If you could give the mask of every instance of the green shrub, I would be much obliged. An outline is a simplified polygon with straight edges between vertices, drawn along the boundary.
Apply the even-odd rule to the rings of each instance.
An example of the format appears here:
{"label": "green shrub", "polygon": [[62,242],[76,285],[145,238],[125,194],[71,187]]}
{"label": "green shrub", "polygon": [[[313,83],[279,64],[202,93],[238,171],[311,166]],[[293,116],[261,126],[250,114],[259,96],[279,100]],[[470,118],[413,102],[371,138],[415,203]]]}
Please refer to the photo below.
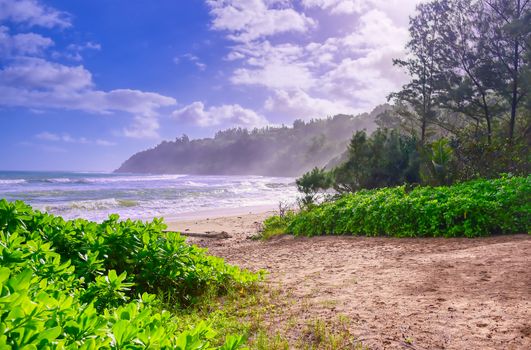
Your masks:
{"label": "green shrub", "polygon": [[[131,220],[120,222],[115,215],[100,224],[83,220],[66,221],[58,217],[38,212],[21,202],[12,203],[2,200],[0,204],[0,349],[211,349],[211,342],[217,332],[204,322],[192,327],[183,327],[178,317],[162,308],[176,309],[180,306],[193,304],[204,292],[222,292],[228,288],[250,286],[261,277],[224,263],[222,259],[209,256],[202,249],[186,244],[178,234],[162,234],[164,224],[158,219],[149,224]],[[229,336],[221,349],[237,349],[244,341],[243,336]]]}
{"label": "green shrub", "polygon": [[333,179],[330,172],[328,172],[323,168],[315,167],[310,171],[302,175],[300,178],[296,179],[296,183],[298,191],[304,194],[300,201],[300,206],[302,207],[307,206],[313,204],[319,191],[329,189],[333,184]]}
{"label": "green shrub", "polygon": [[[410,191],[404,186],[371,190],[364,190],[351,194],[346,194],[335,201],[324,203],[298,213],[284,224],[285,229],[284,233],[309,236],[320,235],[355,235],[409,237],[456,237],[461,236],[472,237],[503,233],[520,233],[529,232],[531,220],[531,177],[515,177],[508,176],[494,180],[478,180],[462,183],[447,187],[417,187]],[[266,220],[265,231],[269,227]]]}
{"label": "green shrub", "polygon": [[260,238],[268,239],[276,235],[283,234],[287,232],[288,226],[292,219],[294,218],[295,214],[293,211],[288,211],[281,215],[275,215],[268,218],[263,223],[264,227],[260,233]]}

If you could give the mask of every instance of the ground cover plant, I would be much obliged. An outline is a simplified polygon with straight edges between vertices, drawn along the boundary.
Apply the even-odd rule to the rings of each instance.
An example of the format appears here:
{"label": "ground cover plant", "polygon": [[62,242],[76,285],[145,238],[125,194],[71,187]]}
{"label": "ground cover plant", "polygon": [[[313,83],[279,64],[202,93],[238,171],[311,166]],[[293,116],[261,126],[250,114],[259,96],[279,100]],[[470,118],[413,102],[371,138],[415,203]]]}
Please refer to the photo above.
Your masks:
{"label": "ground cover plant", "polygon": [[361,190],[355,193],[345,194],[335,200],[316,205],[311,205],[292,215],[268,218],[264,223],[264,232],[287,233],[302,236],[329,235],[355,235],[409,237],[474,237],[495,234],[524,233],[530,231],[531,219],[531,176],[523,177],[505,176],[499,179],[485,180],[475,180],[448,186],[431,187],[431,186],[409,188],[405,186],[367,190]]}
{"label": "ground cover plant", "polygon": [[201,300],[223,294],[234,289],[242,291],[254,285],[261,277],[225,263],[222,259],[207,255],[204,250],[188,244],[178,234],[161,232],[166,227],[161,220],[145,223],[138,221],[119,221],[115,214],[101,224],[80,219],[70,221],[34,210],[22,202],[10,203],[2,199],[0,203],[0,349],[11,349],[237,349],[245,342],[244,335],[227,335],[222,346],[219,334],[227,334],[201,319],[189,324],[183,321],[192,318],[183,316],[187,309],[201,304]]}

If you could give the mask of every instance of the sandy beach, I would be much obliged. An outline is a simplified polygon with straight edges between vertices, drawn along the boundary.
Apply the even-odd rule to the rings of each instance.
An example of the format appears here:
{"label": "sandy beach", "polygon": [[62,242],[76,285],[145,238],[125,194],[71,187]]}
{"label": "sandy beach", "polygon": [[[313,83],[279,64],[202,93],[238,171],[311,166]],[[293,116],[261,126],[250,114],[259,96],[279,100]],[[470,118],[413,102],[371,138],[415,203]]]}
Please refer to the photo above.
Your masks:
{"label": "sandy beach", "polygon": [[291,339],[299,339],[308,321],[318,319],[333,324],[340,316],[349,320],[349,333],[371,349],[531,349],[531,236],[525,234],[474,239],[413,239],[346,237],[295,238],[290,236],[278,237],[266,242],[249,239],[256,234],[261,222],[273,212],[253,212],[248,214],[218,217],[213,216],[168,222],[169,229],[195,233],[213,233],[226,232],[230,238],[221,239],[190,237],[190,242],[209,249],[212,254],[223,257],[229,262],[253,270],[265,269],[269,272],[268,283],[280,290],[280,297],[284,300],[282,312],[269,321],[272,328],[283,332]]}

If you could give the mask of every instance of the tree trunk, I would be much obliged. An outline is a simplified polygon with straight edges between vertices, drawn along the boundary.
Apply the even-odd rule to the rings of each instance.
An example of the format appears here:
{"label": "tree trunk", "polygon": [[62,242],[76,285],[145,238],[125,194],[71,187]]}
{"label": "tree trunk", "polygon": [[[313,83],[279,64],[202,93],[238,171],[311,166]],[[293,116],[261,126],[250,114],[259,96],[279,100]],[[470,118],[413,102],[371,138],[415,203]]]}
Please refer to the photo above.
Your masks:
{"label": "tree trunk", "polygon": [[487,140],[489,145],[491,144],[492,130],[491,116],[490,115],[488,106],[485,95],[483,92],[482,94],[483,107],[484,109],[485,118],[487,125]]}
{"label": "tree trunk", "polygon": [[514,46],[513,69],[513,79],[512,90],[511,111],[511,115],[509,129],[509,139],[511,143],[514,137],[514,132],[516,121],[516,113],[518,101],[518,85],[519,53],[519,43],[517,39],[515,39]]}
{"label": "tree trunk", "polygon": [[426,119],[426,114],[425,114],[422,119],[421,128],[421,140],[420,140],[422,145],[426,144],[425,143],[426,126],[427,122]]}
{"label": "tree trunk", "polygon": [[[509,129],[509,142],[512,143],[514,136],[514,131],[516,123],[517,110],[517,106],[519,101],[518,90],[519,68],[520,54],[519,47],[520,45],[518,36],[515,36],[514,41],[513,64],[513,73],[511,106],[511,115]],[[521,19],[522,11],[521,0],[517,0],[516,5],[516,14],[515,19],[519,20]]]}

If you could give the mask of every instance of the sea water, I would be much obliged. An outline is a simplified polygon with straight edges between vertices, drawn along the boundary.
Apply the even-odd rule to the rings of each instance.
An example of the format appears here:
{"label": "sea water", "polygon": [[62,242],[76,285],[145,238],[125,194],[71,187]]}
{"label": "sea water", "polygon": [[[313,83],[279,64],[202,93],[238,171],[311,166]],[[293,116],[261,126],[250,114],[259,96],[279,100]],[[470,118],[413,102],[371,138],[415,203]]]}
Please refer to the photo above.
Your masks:
{"label": "sea water", "polygon": [[67,219],[82,218],[98,221],[104,220],[109,214],[116,213],[122,218],[141,219],[149,219],[156,217],[177,218],[200,212],[232,210],[252,207],[275,208],[279,202],[295,203],[297,193],[293,178],[253,176],[211,176],[189,175],[152,175],[97,173],[51,172],[25,172],[1,171],[0,176],[0,198],[5,198],[10,201],[22,200],[30,204],[36,209],[59,215]]}

